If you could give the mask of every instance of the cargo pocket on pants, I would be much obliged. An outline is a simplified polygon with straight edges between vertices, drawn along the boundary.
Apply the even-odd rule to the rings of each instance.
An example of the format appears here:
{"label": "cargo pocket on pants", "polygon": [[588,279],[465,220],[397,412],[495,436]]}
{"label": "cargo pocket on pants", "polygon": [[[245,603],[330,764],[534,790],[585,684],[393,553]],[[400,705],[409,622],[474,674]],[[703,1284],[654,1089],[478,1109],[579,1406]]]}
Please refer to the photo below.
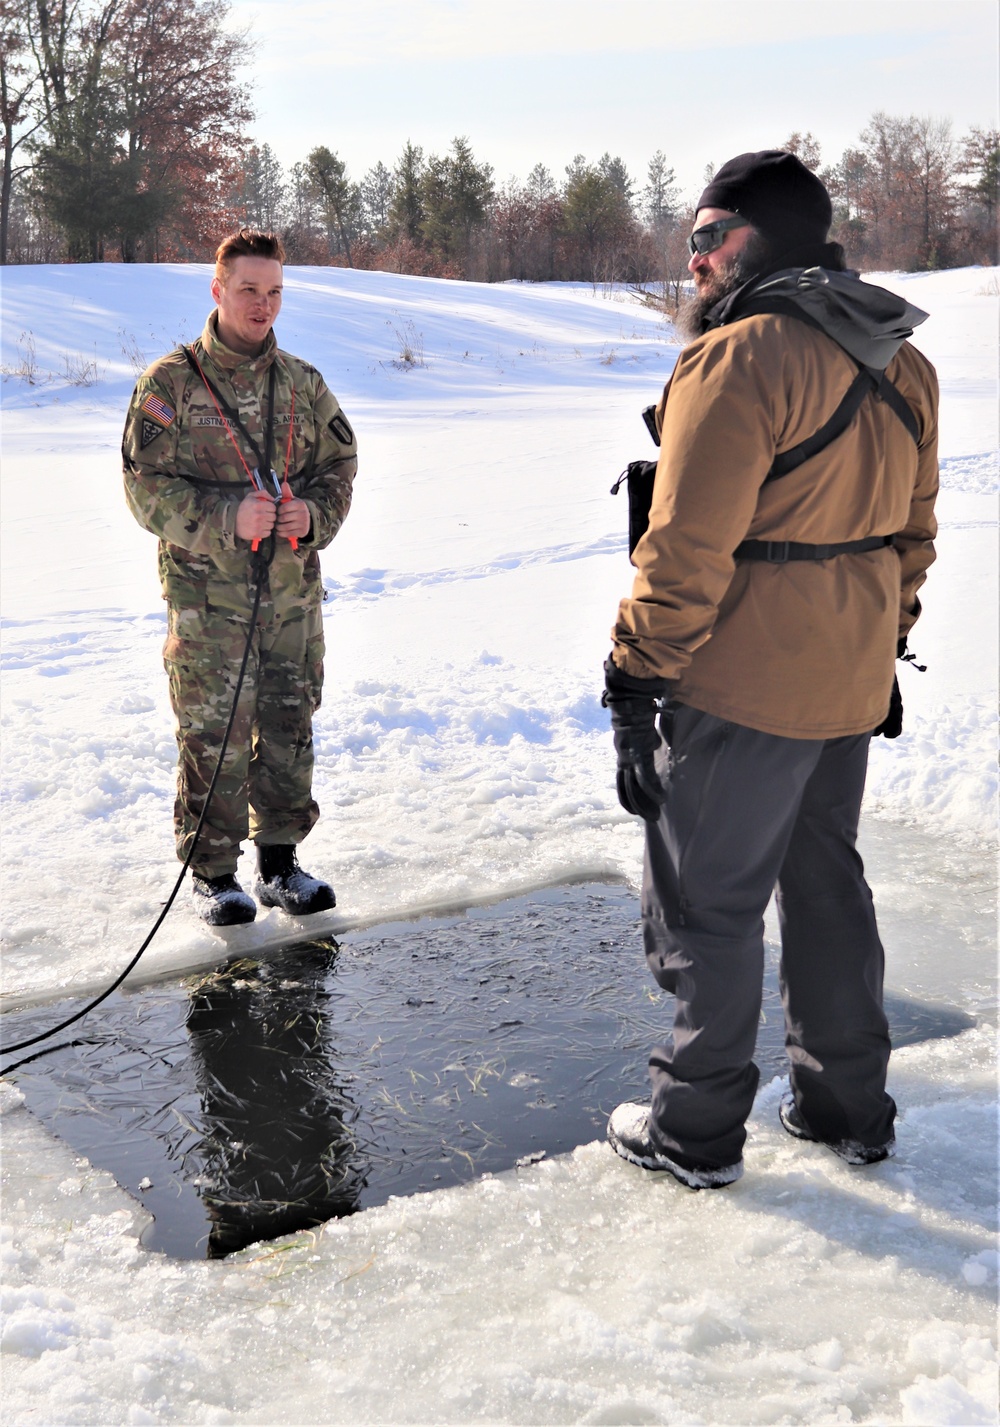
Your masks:
{"label": "cargo pocket on pants", "polygon": [[320,707],[324,674],[325,640],[321,629],[317,634],[309,638],[306,643],[305,660],[305,676],[306,696],[309,702],[310,709],[313,713]]}

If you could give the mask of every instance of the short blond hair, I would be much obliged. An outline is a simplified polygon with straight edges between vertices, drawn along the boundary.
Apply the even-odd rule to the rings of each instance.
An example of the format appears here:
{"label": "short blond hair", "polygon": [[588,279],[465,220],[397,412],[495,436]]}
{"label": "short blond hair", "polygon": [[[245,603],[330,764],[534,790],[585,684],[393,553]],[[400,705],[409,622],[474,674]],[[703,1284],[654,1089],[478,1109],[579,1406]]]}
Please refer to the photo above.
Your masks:
{"label": "short blond hair", "polygon": [[285,251],[282,241],[276,234],[245,227],[223,239],[218,248],[215,257],[215,275],[221,282],[227,278],[233,262],[239,257],[244,256],[274,260],[282,264],[285,260]]}

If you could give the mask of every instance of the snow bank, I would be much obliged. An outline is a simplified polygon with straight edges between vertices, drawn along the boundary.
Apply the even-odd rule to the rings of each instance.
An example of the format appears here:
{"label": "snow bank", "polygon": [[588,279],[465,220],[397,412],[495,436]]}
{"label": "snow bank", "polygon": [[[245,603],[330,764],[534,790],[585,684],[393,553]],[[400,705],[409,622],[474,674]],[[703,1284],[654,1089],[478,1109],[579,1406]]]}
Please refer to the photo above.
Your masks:
{"label": "snow bank", "polygon": [[747,1175],[729,1191],[697,1194],[626,1165],[600,1142],[525,1170],[384,1206],[219,1263],[172,1263],[136,1249],[136,1209],[107,1179],[50,1142],[23,1109],[5,1115],[8,1227],[5,1240],[5,1421],[77,1423],[837,1423],[989,1424],[997,1420],[994,1326],[997,1256],[991,1235],[996,1147],[991,1033],[976,1029],[955,1040],[907,1048],[894,1057],[891,1088],[904,1102],[897,1159],[869,1171],[852,1170],[827,1152],[789,1139],[777,1126],[778,1080],[762,1090],[754,1110]]}
{"label": "snow bank", "polygon": [[[345,270],[290,269],[279,339],[321,367],[358,428],[362,457],[354,510],[324,561],[328,681],[316,725],[321,821],[308,843],[309,863],[336,881],[341,906],[323,925],[349,926],[417,908],[444,908],[576,876],[638,876],[642,831],[618,806],[599,674],[618,600],[630,587],[623,502],[607,490],[626,460],[651,449],[638,413],[657,393],[676,355],[669,328],[626,296],[573,285],[491,287]],[[132,522],[120,497],[118,442],[135,362],[199,331],[207,303],[207,268],[8,268],[3,288],[5,735],[4,994],[38,996],[100,983],[126,960],[172,886],[173,735],[159,653],[165,628],[152,539]],[[996,586],[995,304],[981,269],[890,279],[933,315],[917,337],[941,371],[944,406],[940,557],[924,593],[925,614],[911,641],[929,672],[901,669],[907,736],[874,745],[868,811],[979,843],[995,836]],[[222,938],[199,925],[182,897],[143,966],[150,973],[213,962],[222,950],[259,948],[285,940],[290,925],[279,911]],[[22,379],[28,331],[34,335],[35,386]],[[88,387],[71,383],[88,360],[99,379]]]}

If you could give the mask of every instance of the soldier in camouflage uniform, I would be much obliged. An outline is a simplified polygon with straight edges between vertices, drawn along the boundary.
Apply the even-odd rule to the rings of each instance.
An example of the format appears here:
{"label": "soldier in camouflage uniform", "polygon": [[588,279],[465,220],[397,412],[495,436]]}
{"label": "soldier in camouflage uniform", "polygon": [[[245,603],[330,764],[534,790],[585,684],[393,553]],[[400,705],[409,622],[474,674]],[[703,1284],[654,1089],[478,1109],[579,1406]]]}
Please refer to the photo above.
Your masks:
{"label": "soldier in camouflage uniform", "polygon": [[[319,707],[323,674],[322,587],[318,551],[330,543],[347,515],[357,462],[355,436],[336,399],[313,366],[278,349],[271,328],[280,308],[283,250],[275,237],[246,230],[222,242],[211,290],[217,305],[198,340],[153,363],[139,380],[130,404],[123,445],[125,487],[129,507],[141,525],[159,537],[159,572],[169,615],[164,657],[176,721],[179,761],[175,824],[178,857],[186,859],[219,756],[250,624],[257,581],[262,594],[243,687],[224,764],[192,862],[194,905],[204,920],[216,926],[254,920],[256,905],[234,878],[242,841],[249,835],[257,844],[258,870],[253,889],[261,902],[300,916],[334,906],[333,888],[299,869],[295,849],[313,826],[320,812],[311,792],[313,766],[312,713]],[[256,490],[251,480],[266,450],[270,412],[272,460],[284,499]]]}

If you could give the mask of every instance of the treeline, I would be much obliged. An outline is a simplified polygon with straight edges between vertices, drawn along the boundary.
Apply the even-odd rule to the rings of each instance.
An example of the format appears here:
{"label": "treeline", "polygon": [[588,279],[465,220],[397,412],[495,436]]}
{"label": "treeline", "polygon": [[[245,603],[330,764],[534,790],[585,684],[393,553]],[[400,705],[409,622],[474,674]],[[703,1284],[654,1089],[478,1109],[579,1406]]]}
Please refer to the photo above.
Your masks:
{"label": "treeline", "polygon": [[[477,161],[467,138],[456,138],[446,156],[428,155],[410,142],[391,168],[380,162],[355,181],[343,160],[327,148],[317,148],[286,173],[267,144],[250,151],[235,203],[246,222],[282,231],[291,260],[483,280],[564,280],[660,282],[675,291],[686,276],[687,238],[696,195],[684,195],[663,151],[655,152],[640,180],[632,177],[622,159],[607,153],[595,163],[578,154],[560,181],[541,163],[525,179],[496,183],[491,165]],[[813,135],[796,133],[776,145],[794,151],[829,186],[836,210],[832,237],[843,243],[852,261],[863,267],[914,270],[997,261],[1000,133],[975,129],[956,142],[948,121],[877,113],[838,163],[826,166]]]}
{"label": "treeline", "polygon": [[559,183],[545,166],[538,163],[524,182],[513,178],[497,185],[491,166],[476,159],[468,139],[458,136],[444,156],[432,155],[409,141],[391,169],[381,161],[355,182],[342,159],[325,147],[316,148],[286,175],[267,144],[250,152],[236,203],[246,222],[281,231],[291,262],[329,264],[486,281],[583,279],[602,282],[643,280],[657,268],[657,247],[681,229],[684,204],[662,151],[649,160],[645,186],[638,188],[622,160],[607,153],[594,164],[577,155]]}
{"label": "treeline", "polygon": [[[443,156],[408,142],[390,165],[381,161],[356,178],[338,152],[320,145],[286,171],[267,144],[251,146],[245,132],[253,117],[248,92],[237,76],[252,56],[248,37],[223,30],[228,0],[0,0],[0,116],[3,126],[3,172],[0,187],[0,261],[11,262],[202,260],[211,256],[220,235],[245,222],[282,233],[291,262],[348,266],[478,280],[577,280],[658,284],[675,297],[686,275],[686,238],[696,194],[682,194],[667,156],[658,150],[637,178],[610,152],[594,162],[579,154],[558,178],[540,162],[526,178],[498,182],[491,165],[476,158],[468,138],[458,137]],[[796,133],[775,145],[793,150],[826,181],[836,204],[834,235],[858,267],[913,270],[998,261],[997,205],[1000,194],[1000,133],[976,128],[956,139],[947,120],[876,114],[839,161],[827,165],[812,134]]]}
{"label": "treeline", "polygon": [[254,117],[248,93],[237,77],[250,52],[248,37],[223,30],[227,0],[0,0],[0,120],[3,130],[3,168],[0,180],[0,260],[6,262],[201,259],[238,216],[231,197],[241,180],[246,129]]}

